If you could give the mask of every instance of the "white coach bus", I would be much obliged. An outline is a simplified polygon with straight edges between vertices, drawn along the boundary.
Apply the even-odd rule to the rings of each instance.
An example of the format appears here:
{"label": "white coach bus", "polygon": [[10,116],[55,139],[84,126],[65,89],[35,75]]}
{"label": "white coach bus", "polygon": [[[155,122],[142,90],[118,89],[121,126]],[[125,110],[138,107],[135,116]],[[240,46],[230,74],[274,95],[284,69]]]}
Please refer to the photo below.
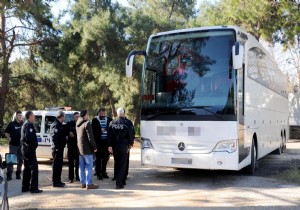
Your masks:
{"label": "white coach bus", "polygon": [[238,27],[232,26],[215,26],[171,31],[154,34],[149,39],[146,51],[131,51],[126,61],[126,73],[128,77],[132,76],[133,59],[135,55],[145,55],[145,60],[142,72],[142,93],[141,126],[142,148],[141,159],[142,164],[167,167],[221,170],[239,170],[245,167],[250,174],[254,173],[257,164],[257,160],[274,151],[280,154],[285,147],[288,137],[288,105],[287,82],[286,78],[269,54],[255,38]]}

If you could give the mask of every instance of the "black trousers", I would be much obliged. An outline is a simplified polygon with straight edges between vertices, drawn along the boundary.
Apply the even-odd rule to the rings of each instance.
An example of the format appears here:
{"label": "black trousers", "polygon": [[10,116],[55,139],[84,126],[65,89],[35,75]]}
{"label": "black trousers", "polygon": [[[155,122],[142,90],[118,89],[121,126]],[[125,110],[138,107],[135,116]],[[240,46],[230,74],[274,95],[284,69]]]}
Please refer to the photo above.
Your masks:
{"label": "black trousers", "polygon": [[[130,154],[130,150],[129,149],[128,154],[127,158],[128,156],[127,161],[125,173],[125,180],[127,178],[129,171],[129,164]],[[116,171],[116,165],[114,162],[114,171]],[[115,178],[115,173],[114,175],[114,180]]]}
{"label": "black trousers", "polygon": [[127,161],[125,174],[125,178],[127,178],[129,170],[129,164],[130,154],[130,150],[128,150]]}
{"label": "black trousers", "polygon": [[23,153],[24,161],[23,177],[22,184],[22,189],[27,190],[29,189],[33,191],[38,189],[38,164],[36,156],[36,149],[30,148],[28,148],[26,152]]}
{"label": "black trousers", "polygon": [[119,187],[123,186],[123,182],[124,182],[126,178],[125,174],[126,172],[126,168],[128,156],[128,146],[124,145],[113,146],[113,152],[115,163],[115,169],[114,173],[116,180],[116,186]]}
{"label": "black trousers", "polygon": [[95,162],[95,171],[97,176],[100,176],[106,173],[107,164],[109,157],[108,146],[108,142],[104,140],[102,142],[97,145],[96,159]]}
{"label": "black trousers", "polygon": [[54,184],[59,183],[61,183],[61,176],[63,164],[63,155],[64,149],[52,149],[53,163],[52,167],[53,171],[52,177],[52,181]]}
{"label": "black trousers", "polygon": [[[79,155],[77,145],[70,145],[68,148],[68,157],[69,175],[69,180],[74,180],[74,172],[75,172],[76,180],[79,180]],[[74,170],[75,168],[75,171]]]}

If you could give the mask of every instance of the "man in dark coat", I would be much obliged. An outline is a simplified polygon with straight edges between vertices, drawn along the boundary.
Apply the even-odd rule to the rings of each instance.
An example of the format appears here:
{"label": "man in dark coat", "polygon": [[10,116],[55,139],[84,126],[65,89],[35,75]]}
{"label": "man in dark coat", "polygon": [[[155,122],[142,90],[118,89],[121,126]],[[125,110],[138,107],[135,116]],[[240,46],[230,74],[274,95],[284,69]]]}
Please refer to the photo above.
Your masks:
{"label": "man in dark coat", "polygon": [[67,123],[67,128],[69,133],[68,136],[68,156],[69,176],[69,182],[72,183],[74,182],[74,169],[75,167],[75,172],[76,180],[79,181],[79,153],[77,143],[76,123],[79,117],[79,113],[77,112],[76,111],[73,115],[73,120]]}
{"label": "man in dark coat", "polygon": [[61,176],[63,164],[63,160],[64,148],[67,142],[67,138],[66,129],[64,128],[62,123],[63,123],[65,118],[65,114],[63,111],[59,111],[56,118],[52,124],[51,125],[50,129],[52,145],[52,151],[53,163],[52,167],[53,171],[52,176],[53,187],[64,187],[65,185],[66,184],[61,181]]}
{"label": "man in dark coat", "polygon": [[92,121],[92,125],[94,137],[97,145],[97,150],[95,164],[95,171],[98,179],[102,181],[102,178],[109,178],[108,174],[107,176],[106,168],[109,157],[108,146],[108,128],[109,124],[112,120],[110,117],[106,116],[106,112],[104,108],[100,108],[98,112],[98,116],[93,119]]}
{"label": "man in dark coat", "polygon": [[134,139],[132,127],[125,118],[125,112],[123,108],[118,108],[117,113],[118,117],[110,123],[108,133],[109,131],[109,147],[108,149],[110,153],[113,153],[115,161],[115,172],[114,172],[116,180],[116,189],[120,189],[124,188],[124,185],[126,185],[125,177],[127,161],[128,157],[128,152],[130,148],[133,143]]}
{"label": "man in dark coat", "polygon": [[38,140],[36,135],[36,131],[33,124],[35,120],[35,117],[32,111],[28,111],[25,115],[25,116],[27,120],[23,125],[21,131],[21,142],[22,148],[21,148],[24,160],[23,178],[22,183],[22,192],[26,192],[30,191],[32,193],[40,193],[43,191],[39,189],[38,188],[38,164],[36,156],[36,149],[38,146]]}

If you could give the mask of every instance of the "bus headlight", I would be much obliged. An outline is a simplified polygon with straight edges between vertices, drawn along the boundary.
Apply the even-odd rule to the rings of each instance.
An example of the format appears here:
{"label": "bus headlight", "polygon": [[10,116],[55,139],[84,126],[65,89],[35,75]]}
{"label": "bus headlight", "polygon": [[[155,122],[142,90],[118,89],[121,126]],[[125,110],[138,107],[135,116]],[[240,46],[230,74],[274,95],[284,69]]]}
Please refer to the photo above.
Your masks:
{"label": "bus headlight", "polygon": [[225,152],[232,153],[236,151],[237,149],[237,140],[223,140],[225,141],[220,141],[213,150],[215,152]]}
{"label": "bus headlight", "polygon": [[150,140],[146,138],[141,138],[141,147],[142,149],[149,148],[153,149],[153,146]]}

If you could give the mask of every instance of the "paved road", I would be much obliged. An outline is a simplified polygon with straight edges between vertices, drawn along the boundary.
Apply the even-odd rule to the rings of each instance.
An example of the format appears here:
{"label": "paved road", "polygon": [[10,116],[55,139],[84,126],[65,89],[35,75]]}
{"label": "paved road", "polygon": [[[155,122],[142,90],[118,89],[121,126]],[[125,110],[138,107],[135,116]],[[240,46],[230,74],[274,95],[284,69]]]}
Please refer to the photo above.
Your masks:
{"label": "paved road", "polygon": [[[300,186],[293,183],[289,183],[276,179],[275,175],[288,168],[300,166],[300,141],[289,141],[287,151],[280,156],[276,155],[269,155],[260,161],[260,167],[255,176],[246,176],[242,172],[220,171],[186,170],[179,170],[166,168],[144,167],[140,165],[140,151],[137,144],[135,148],[133,148],[131,158],[131,167],[129,179],[125,190],[114,190],[115,183],[107,179],[103,181],[99,181],[94,178],[94,182],[101,185],[98,190],[82,190],[79,183],[68,184],[66,188],[62,189],[52,188],[50,179],[51,177],[51,163],[47,162],[40,162],[40,186],[44,193],[36,195],[28,193],[21,193],[21,181],[15,180],[9,182],[9,193],[11,209],[97,209],[101,208],[106,209],[164,209],[168,210],[191,209],[276,209],[300,209]],[[113,174],[112,165],[113,159],[111,159],[107,169],[110,176]],[[67,167],[64,165],[63,178],[67,182]]]}

